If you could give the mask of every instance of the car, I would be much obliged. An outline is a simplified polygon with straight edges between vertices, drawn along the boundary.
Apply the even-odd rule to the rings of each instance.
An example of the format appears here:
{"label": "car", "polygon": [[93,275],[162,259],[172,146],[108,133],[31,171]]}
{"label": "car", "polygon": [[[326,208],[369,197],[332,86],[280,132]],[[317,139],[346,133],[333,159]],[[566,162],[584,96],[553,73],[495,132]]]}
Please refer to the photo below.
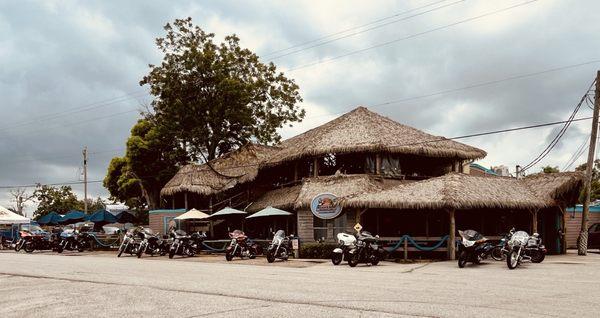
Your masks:
{"label": "car", "polygon": [[600,223],[594,223],[593,225],[589,227],[588,232],[588,248],[593,249],[600,249]]}

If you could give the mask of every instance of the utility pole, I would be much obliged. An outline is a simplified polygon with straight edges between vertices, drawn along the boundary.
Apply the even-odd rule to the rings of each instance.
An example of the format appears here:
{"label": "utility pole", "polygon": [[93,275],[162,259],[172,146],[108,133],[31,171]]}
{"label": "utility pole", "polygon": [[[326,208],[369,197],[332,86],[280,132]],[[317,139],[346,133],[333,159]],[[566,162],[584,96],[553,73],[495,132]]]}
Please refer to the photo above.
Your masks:
{"label": "utility pole", "polygon": [[591,133],[589,150],[584,185],[584,199],[581,225],[578,248],[578,255],[587,256],[588,234],[588,226],[589,212],[590,198],[592,175],[594,162],[598,128],[598,118],[600,110],[600,70],[598,70],[596,78],[596,83],[595,98]]}
{"label": "utility pole", "polygon": [[87,215],[88,211],[88,207],[87,178],[87,145],[83,150],[83,167],[84,187],[84,211]]}

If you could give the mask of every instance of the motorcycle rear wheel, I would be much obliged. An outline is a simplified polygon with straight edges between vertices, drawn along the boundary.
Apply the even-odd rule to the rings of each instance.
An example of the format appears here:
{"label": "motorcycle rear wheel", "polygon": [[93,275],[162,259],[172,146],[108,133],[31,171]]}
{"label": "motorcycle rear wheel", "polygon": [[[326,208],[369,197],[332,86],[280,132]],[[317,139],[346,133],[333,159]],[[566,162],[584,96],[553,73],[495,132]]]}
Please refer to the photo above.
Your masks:
{"label": "motorcycle rear wheel", "polygon": [[458,264],[459,268],[464,268],[467,263],[467,259],[468,259],[466,251],[461,251],[458,258]]}
{"label": "motorcycle rear wheel", "polygon": [[342,259],[342,254],[340,253],[332,253],[332,257],[331,257],[333,265],[339,265],[341,263]]}
{"label": "motorcycle rear wheel", "polygon": [[507,267],[512,270],[516,268],[517,267],[519,263],[518,258],[518,252],[513,250],[514,251],[511,251],[507,257],[506,262],[507,260]]}
{"label": "motorcycle rear wheel", "polygon": [[534,263],[541,263],[545,258],[545,253],[539,251],[535,251],[531,256],[531,262]]}
{"label": "motorcycle rear wheel", "polygon": [[501,261],[505,260],[506,255],[503,252],[501,247],[496,247],[492,250],[491,255],[491,257],[496,261]]}

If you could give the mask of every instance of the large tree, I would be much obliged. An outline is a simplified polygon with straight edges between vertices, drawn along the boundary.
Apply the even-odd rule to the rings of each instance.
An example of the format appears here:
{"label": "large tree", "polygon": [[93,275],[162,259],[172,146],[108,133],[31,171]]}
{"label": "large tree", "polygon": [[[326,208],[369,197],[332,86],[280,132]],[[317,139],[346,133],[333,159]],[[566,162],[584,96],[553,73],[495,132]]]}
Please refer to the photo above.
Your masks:
{"label": "large tree", "polygon": [[141,80],[140,85],[149,85],[151,93],[155,98],[151,104],[160,129],[171,132],[178,142],[184,145],[193,159],[213,159],[251,140],[266,143],[276,142],[280,140],[277,130],[285,125],[302,119],[306,113],[298,105],[301,100],[296,83],[277,70],[273,63],[265,64],[259,61],[257,54],[239,46],[239,38],[235,35],[226,36],[223,43],[217,44],[213,42],[214,34],[206,32],[193,24],[191,18],[175,20],[172,24],[165,24],[166,36],[156,39],[156,44],[164,55],[161,65],[150,65],[150,73]]}
{"label": "large tree", "polygon": [[158,127],[153,116],[149,116],[138,121],[131,131],[131,135],[128,140],[125,156],[113,158],[108,169],[107,175],[104,180],[104,185],[109,191],[113,200],[123,202],[132,207],[153,209],[159,207],[160,191],[165,184],[177,172],[178,166],[188,161],[188,157],[184,148],[168,133]]}
{"label": "large tree", "polygon": [[[70,186],[66,186],[56,187],[44,185],[39,185],[34,192],[35,199],[38,203],[38,206],[33,216],[36,219],[51,212],[56,212],[60,214],[63,214],[71,210],[84,210],[84,204],[83,200],[79,200]],[[88,212],[93,212],[104,207],[104,203],[100,197],[95,200],[88,200]]]}

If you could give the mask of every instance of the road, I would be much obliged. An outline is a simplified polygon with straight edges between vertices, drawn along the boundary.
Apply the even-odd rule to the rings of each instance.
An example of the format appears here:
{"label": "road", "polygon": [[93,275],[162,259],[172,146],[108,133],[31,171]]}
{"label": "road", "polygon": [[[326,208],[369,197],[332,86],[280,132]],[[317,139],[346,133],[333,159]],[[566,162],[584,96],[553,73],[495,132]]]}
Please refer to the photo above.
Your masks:
{"label": "road", "polygon": [[297,261],[269,264],[263,259],[226,262],[221,257],[203,256],[187,259],[116,257],[112,254],[100,253],[89,254],[67,253],[60,255],[49,253],[26,254],[0,250],[0,317],[64,317],[71,316],[98,317],[133,316],[156,317],[160,316],[197,317],[466,317],[597,317],[600,310],[600,253],[579,258],[575,255],[550,256],[541,264],[527,264],[513,271],[507,269],[505,263],[489,261],[485,264],[459,269],[454,262],[400,264],[385,261],[378,266],[360,266],[352,269],[346,265],[334,266],[329,263],[316,263]]}

